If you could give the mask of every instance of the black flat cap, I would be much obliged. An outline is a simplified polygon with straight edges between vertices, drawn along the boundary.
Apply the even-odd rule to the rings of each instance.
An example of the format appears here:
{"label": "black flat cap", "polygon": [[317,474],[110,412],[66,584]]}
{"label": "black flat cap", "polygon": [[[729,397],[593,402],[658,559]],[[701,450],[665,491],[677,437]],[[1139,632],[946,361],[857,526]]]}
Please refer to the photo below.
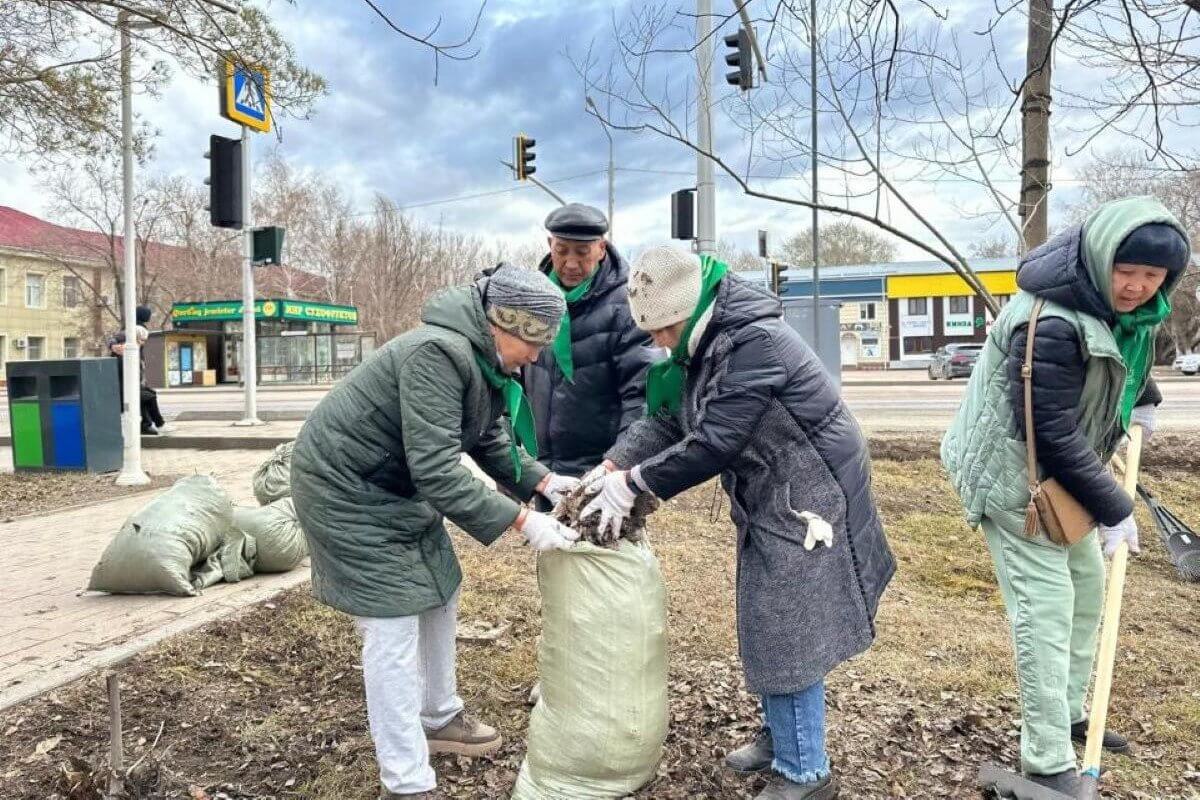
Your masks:
{"label": "black flat cap", "polygon": [[583,241],[594,241],[602,238],[608,230],[608,221],[603,212],[593,207],[578,203],[571,203],[556,209],[549,214],[545,221],[545,227],[553,236],[564,239]]}

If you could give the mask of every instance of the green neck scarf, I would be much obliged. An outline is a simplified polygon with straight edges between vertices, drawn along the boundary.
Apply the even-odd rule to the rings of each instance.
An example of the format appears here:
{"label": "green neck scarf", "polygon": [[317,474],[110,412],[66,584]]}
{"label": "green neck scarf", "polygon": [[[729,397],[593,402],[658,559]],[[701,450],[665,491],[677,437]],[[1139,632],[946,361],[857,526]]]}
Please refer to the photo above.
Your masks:
{"label": "green neck scarf", "polygon": [[562,315],[560,325],[552,345],[552,350],[559,368],[564,376],[569,382],[573,382],[574,368],[571,344],[570,305],[584,296],[590,289],[596,274],[600,268],[599,263],[589,277],[577,286],[569,290],[564,287],[555,271],[551,269],[549,274],[551,281],[563,291],[567,305],[567,310]]}
{"label": "green neck scarf", "polygon": [[1120,407],[1121,420],[1123,429],[1128,430],[1132,411],[1141,393],[1150,365],[1155,329],[1171,312],[1171,304],[1161,291],[1155,294],[1154,299],[1131,312],[1117,314],[1113,332],[1123,360],[1128,370]]}
{"label": "green neck scarf", "polygon": [[520,482],[523,470],[518,445],[532,458],[538,458],[538,451],[533,413],[520,382],[514,378],[503,374],[477,353],[475,359],[486,381],[494,388],[500,391],[505,401],[505,414],[508,418],[510,430],[510,454],[514,467],[515,481]]}
{"label": "green neck scarf", "polygon": [[682,404],[687,367],[691,359],[688,349],[690,337],[698,320],[714,302],[719,284],[728,271],[728,265],[708,256],[701,256],[701,292],[699,301],[682,332],[680,340],[668,358],[651,366],[647,373],[647,416],[654,416],[664,409],[671,414],[677,413]]}

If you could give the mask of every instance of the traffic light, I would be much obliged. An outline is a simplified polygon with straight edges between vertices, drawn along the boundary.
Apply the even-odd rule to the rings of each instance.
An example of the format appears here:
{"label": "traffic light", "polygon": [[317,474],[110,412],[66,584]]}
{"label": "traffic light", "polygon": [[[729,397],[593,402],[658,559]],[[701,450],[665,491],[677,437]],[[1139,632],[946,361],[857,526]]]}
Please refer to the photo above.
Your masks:
{"label": "traffic light", "polygon": [[517,180],[524,180],[536,172],[536,167],[531,163],[537,158],[533,150],[536,140],[519,133],[514,139],[514,167]]}
{"label": "traffic light", "polygon": [[788,281],[784,274],[786,266],[784,263],[777,261],[770,261],[771,280],[772,288],[776,295],[781,297],[786,294]]}
{"label": "traffic light", "polygon": [[671,238],[681,240],[691,240],[695,239],[694,189],[685,189],[674,192],[671,197]]}
{"label": "traffic light", "polygon": [[241,229],[243,225],[242,140],[211,135],[209,151],[204,154],[210,161],[210,177],[204,181],[210,188],[210,199],[209,208],[211,225],[215,227]]}
{"label": "traffic light", "polygon": [[729,84],[736,86],[743,91],[753,88],[753,61],[749,34],[745,28],[739,28],[736,33],[724,37],[725,44],[734,50],[725,56],[725,60],[728,65],[736,69],[726,74],[726,79]]}
{"label": "traffic light", "polygon": [[252,235],[252,263],[257,266],[266,264],[277,265],[282,264],[282,250],[285,233],[285,228],[274,226],[254,228]]}

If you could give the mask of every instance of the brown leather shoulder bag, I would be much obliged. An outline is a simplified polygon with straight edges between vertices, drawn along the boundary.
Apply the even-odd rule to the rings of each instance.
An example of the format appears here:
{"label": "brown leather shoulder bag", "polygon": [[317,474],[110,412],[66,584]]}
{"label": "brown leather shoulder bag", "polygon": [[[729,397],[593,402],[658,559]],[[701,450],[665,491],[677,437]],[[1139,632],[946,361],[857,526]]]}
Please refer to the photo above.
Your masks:
{"label": "brown leather shoulder bag", "polygon": [[1039,480],[1033,413],[1032,386],[1035,335],[1039,315],[1044,305],[1044,300],[1040,298],[1035,301],[1029,323],[1025,357],[1021,372],[1024,385],[1024,408],[1028,479],[1031,497],[1025,516],[1025,536],[1031,537],[1042,531],[1056,544],[1067,546],[1077,543],[1095,527],[1095,521],[1088,511],[1054,479]]}

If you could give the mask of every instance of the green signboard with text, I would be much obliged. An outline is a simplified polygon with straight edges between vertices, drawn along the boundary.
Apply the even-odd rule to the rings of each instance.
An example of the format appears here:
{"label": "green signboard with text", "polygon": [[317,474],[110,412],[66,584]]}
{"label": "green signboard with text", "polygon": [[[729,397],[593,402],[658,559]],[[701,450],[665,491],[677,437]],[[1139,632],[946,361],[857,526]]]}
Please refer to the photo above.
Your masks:
{"label": "green signboard with text", "polygon": [[[256,320],[271,320],[282,319],[338,325],[358,325],[358,312],[356,307],[294,300],[257,300],[254,307]],[[216,301],[205,303],[180,303],[172,305],[171,320],[177,324],[236,321],[242,321],[243,303],[239,301]]]}

